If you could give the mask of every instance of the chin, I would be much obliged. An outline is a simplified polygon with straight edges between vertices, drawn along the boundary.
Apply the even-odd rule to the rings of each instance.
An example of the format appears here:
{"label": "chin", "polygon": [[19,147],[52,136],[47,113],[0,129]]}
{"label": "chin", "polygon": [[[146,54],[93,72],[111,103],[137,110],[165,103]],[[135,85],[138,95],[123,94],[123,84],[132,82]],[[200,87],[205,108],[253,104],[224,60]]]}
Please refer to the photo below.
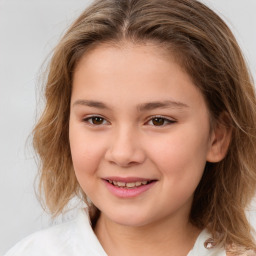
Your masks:
{"label": "chin", "polygon": [[117,210],[115,213],[111,213],[107,216],[106,217],[111,221],[117,224],[125,226],[134,227],[141,227],[146,225],[152,222],[153,221],[146,213],[145,215],[140,212],[135,213],[131,212],[119,212],[118,214]]}

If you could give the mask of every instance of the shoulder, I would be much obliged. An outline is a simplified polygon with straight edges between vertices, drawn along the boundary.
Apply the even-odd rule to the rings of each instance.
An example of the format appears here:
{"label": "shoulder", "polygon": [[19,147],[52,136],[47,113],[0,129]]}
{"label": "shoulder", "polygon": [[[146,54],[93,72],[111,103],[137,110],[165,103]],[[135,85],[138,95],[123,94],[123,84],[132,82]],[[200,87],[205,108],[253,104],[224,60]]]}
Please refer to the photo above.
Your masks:
{"label": "shoulder", "polygon": [[9,250],[5,256],[28,256],[32,255],[43,256],[53,255],[57,256],[62,255],[66,255],[65,251],[68,247],[72,246],[72,240],[69,239],[72,238],[72,234],[76,233],[75,221],[70,221],[70,222],[62,224],[57,225],[41,231],[35,233],[25,238],[19,242],[10,250]]}
{"label": "shoulder", "polygon": [[223,246],[215,244],[211,234],[207,229],[204,229],[200,234],[197,239],[192,250],[189,252],[188,256],[199,256],[197,255],[206,256],[256,256],[256,251],[246,249],[245,247],[234,245]]}
{"label": "shoulder", "polygon": [[239,246],[236,246],[234,245],[226,249],[226,256],[256,256],[256,251],[252,250],[249,250],[243,247]]}
{"label": "shoulder", "polygon": [[76,218],[74,220],[61,224],[52,227],[35,233],[29,236],[21,241],[12,248],[5,256],[67,256],[88,255],[107,256],[100,243],[95,235],[90,223],[88,212],[84,209],[80,209],[77,214]]}

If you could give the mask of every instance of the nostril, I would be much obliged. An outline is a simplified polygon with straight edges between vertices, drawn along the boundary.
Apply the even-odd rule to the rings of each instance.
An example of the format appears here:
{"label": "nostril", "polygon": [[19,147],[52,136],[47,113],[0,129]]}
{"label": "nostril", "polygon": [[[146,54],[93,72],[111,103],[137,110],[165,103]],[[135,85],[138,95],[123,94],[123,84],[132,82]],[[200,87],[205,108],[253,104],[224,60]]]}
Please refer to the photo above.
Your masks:
{"label": "nostril", "polygon": [[110,161],[111,164],[119,166],[125,168],[134,166],[139,164],[139,162],[131,161],[133,162],[120,161],[116,160],[114,161]]}
{"label": "nostril", "polygon": [[112,164],[119,165],[117,166],[124,167],[129,167],[143,163],[145,160],[146,156],[144,151],[140,145],[136,147],[121,146],[119,143],[118,145],[114,145],[115,147],[110,148],[106,151],[105,155],[105,159]]}

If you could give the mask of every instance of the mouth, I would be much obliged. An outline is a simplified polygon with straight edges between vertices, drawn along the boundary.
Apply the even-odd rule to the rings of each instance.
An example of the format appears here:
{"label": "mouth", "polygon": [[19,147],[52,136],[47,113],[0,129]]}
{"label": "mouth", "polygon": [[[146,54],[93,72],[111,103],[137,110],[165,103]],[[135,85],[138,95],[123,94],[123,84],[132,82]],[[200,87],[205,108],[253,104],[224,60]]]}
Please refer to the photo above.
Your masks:
{"label": "mouth", "polygon": [[103,179],[105,183],[108,190],[114,195],[120,198],[130,198],[138,196],[151,189],[156,184],[157,180],[141,178],[131,177],[125,177],[127,178],[121,177],[108,177]]}
{"label": "mouth", "polygon": [[151,181],[146,180],[142,181],[129,182],[119,181],[107,179],[106,181],[116,187],[121,188],[128,189],[132,189],[143,186],[147,185],[155,181],[156,180],[149,180]]}

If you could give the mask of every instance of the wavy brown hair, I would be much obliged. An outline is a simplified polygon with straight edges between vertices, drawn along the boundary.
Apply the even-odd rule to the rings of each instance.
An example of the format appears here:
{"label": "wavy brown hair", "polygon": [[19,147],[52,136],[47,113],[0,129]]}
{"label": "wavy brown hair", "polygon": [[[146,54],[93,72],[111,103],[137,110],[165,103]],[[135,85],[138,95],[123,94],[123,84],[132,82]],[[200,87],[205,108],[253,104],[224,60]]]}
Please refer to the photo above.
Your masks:
{"label": "wavy brown hair", "polygon": [[[68,137],[70,104],[73,72],[82,56],[93,47],[106,43],[116,45],[126,41],[136,44],[151,42],[171,53],[191,77],[204,96],[209,109],[212,122],[217,123],[221,114],[225,112],[229,117],[225,123],[232,132],[232,139],[226,157],[219,163],[207,163],[203,176],[195,192],[190,217],[190,221],[199,228],[208,228],[216,242],[223,245],[235,244],[247,248],[256,249],[251,233],[252,229],[246,218],[245,211],[255,193],[256,179],[256,99],[253,84],[240,49],[231,31],[221,18],[203,4],[195,0],[101,0],[95,2],[81,14],[79,18],[72,24],[55,49],[49,66],[45,88],[46,107],[34,130],[34,147],[41,160],[40,175],[40,190],[51,213],[55,216],[59,215],[73,196],[83,194],[85,202],[87,197],[83,193],[76,179],[72,163]],[[94,205],[89,206],[95,210]]]}

